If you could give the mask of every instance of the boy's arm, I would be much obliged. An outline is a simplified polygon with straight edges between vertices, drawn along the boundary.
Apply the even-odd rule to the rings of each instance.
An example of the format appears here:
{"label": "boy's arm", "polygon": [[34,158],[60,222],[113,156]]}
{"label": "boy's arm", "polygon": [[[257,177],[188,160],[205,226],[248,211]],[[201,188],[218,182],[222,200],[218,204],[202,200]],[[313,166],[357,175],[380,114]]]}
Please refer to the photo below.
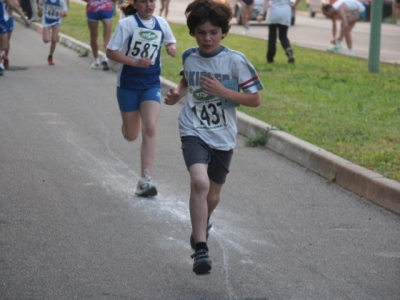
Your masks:
{"label": "boy's arm", "polygon": [[164,100],[164,103],[168,105],[174,105],[183,97],[187,94],[188,88],[186,79],[185,79],[183,75],[180,80],[176,89],[170,89],[170,90],[167,94]]}

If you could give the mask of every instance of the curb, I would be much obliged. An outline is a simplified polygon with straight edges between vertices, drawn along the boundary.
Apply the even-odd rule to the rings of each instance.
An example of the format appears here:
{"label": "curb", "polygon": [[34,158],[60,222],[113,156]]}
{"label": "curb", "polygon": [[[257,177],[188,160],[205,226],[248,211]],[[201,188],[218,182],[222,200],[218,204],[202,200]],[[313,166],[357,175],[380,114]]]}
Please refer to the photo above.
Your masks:
{"label": "curb", "polygon": [[[253,137],[260,131],[264,130],[268,131],[268,139],[265,147],[270,150],[275,152],[290,160],[299,164],[332,182],[350,191],[355,193],[376,204],[381,206],[394,213],[400,215],[400,182],[386,178],[382,175],[348,161],[325,150],[282,131],[276,130],[269,124],[237,111],[238,127],[238,133],[246,137]],[[82,53],[87,52],[89,57],[92,55],[90,46],[82,42],[60,33],[59,36],[59,43],[77,52]],[[177,84],[167,79],[161,77],[162,89],[162,93],[166,94],[170,88],[176,88]],[[38,23],[32,23],[31,28],[42,34],[42,25]],[[110,69],[116,71],[118,65],[114,62],[110,61]],[[104,54],[99,50],[99,56]],[[19,22],[22,23],[20,19],[15,19]],[[179,103],[184,103],[184,98]]]}

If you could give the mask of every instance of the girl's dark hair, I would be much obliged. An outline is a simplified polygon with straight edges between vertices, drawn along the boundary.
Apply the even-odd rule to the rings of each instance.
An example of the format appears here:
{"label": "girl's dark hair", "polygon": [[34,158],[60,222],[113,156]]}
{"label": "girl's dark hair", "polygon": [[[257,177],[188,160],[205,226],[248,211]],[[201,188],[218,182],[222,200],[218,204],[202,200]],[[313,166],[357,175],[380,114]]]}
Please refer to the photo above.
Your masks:
{"label": "girl's dark hair", "polygon": [[329,10],[333,7],[331,5],[327,4],[323,6],[322,9],[323,12],[329,12]]}
{"label": "girl's dark hair", "polygon": [[137,11],[134,7],[133,3],[129,0],[124,2],[120,5],[120,10],[125,14],[123,15],[127,16],[135,14]]}
{"label": "girl's dark hair", "polygon": [[223,34],[227,34],[230,28],[229,24],[232,18],[232,11],[229,5],[218,2],[214,2],[213,0],[195,0],[189,4],[185,10],[185,14],[187,18],[187,26],[188,26],[190,35],[194,36],[194,31],[196,27],[208,21],[213,25],[221,28]]}

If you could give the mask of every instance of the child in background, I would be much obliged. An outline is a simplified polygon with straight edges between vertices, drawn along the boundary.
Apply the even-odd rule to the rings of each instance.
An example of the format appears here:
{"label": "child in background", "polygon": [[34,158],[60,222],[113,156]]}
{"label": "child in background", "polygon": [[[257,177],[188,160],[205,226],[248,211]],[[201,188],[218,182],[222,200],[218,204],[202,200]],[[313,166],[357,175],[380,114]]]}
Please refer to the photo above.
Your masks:
{"label": "child in background", "polygon": [[8,69],[8,64],[9,62],[7,56],[9,49],[9,42],[11,34],[13,27],[13,22],[9,22],[10,17],[8,12],[12,9],[19,14],[24,21],[27,28],[31,23],[31,21],[26,19],[23,13],[20,8],[18,0],[0,0],[0,76],[3,76],[5,67],[6,65]]}
{"label": "child in background", "polygon": [[169,12],[169,8],[170,0],[160,0],[161,4],[160,12],[160,16],[162,16],[163,12],[166,20]]}
{"label": "child in background", "polygon": [[250,20],[252,16],[254,0],[239,0],[239,1],[241,4],[243,14],[242,14],[243,34],[246,35],[247,35],[250,28]]}
{"label": "child in background", "polygon": [[167,53],[172,57],[176,57],[176,40],[170,27],[164,18],[153,15],[155,8],[155,0],[134,0],[130,2],[126,2],[121,5],[125,17],[119,21],[116,30],[107,47],[106,54],[109,59],[121,64],[117,77],[117,97],[122,118],[122,134],[126,140],[133,141],[137,139],[141,129],[142,137],[142,142],[140,154],[141,164],[141,178],[137,185],[135,195],[145,197],[157,196],[157,190],[150,177],[152,170],[156,147],[156,126],[160,111],[161,97],[161,83],[160,79],[161,71],[161,52],[162,44],[166,46]]}
{"label": "child in background", "polygon": [[58,40],[58,36],[60,29],[61,21],[63,17],[66,17],[67,3],[63,0],[40,0],[39,5],[39,10],[38,14],[42,19],[43,31],[42,36],[44,44],[50,42],[50,47],[49,54],[47,60],[49,65],[55,65],[54,61],[53,56]]}
{"label": "child in background", "polygon": [[10,49],[10,42],[13,30],[14,30],[14,22],[13,9],[8,5],[6,5],[6,8],[9,18],[7,22],[7,35],[8,43],[7,47],[4,52],[3,59],[4,68],[7,69],[9,68],[9,59],[8,57]]}
{"label": "child in background", "polygon": [[95,70],[103,69],[104,71],[109,70],[109,63],[106,55],[104,54],[101,60],[101,66],[100,64],[100,60],[98,56],[99,45],[98,44],[98,39],[99,31],[98,33],[99,22],[103,23],[102,24],[103,30],[102,38],[103,36],[103,47],[106,51],[106,47],[109,42],[111,36],[112,28],[112,20],[114,15],[113,6],[113,2],[116,2],[118,0],[82,0],[87,3],[86,6],[86,10],[87,22],[90,34],[90,44],[92,52],[93,58],[93,62],[91,68]]}
{"label": "child in background", "polygon": [[[190,198],[189,202],[192,230],[190,240],[194,253],[193,271],[197,274],[208,274],[212,267],[212,262],[208,254],[209,249],[207,243],[210,216],[220,201],[220,194],[228,173],[234,149],[236,145],[237,121],[235,105],[243,105],[251,107],[258,107],[261,101],[259,91],[264,88],[251,62],[241,53],[221,45],[221,40],[226,37],[230,28],[229,24],[232,18],[232,10],[225,4],[208,0],[196,0],[189,4],[185,12],[190,35],[195,37],[198,46],[185,50],[182,56],[183,64],[183,75],[176,90],[172,89],[167,93],[164,102],[168,105],[174,105],[187,94],[187,101],[180,113],[178,120],[184,160],[190,176]],[[236,82],[235,90],[225,87],[222,82],[228,82]],[[230,99],[231,105],[224,106],[226,99]]]}

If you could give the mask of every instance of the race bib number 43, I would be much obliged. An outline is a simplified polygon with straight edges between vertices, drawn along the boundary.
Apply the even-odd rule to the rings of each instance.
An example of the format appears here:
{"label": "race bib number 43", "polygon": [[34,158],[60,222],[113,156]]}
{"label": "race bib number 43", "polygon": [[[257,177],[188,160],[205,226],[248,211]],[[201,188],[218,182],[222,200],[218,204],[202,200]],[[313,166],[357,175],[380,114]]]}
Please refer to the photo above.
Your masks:
{"label": "race bib number 43", "polygon": [[136,28],[130,46],[130,50],[128,56],[133,58],[138,59],[145,57],[151,58],[153,65],[156,60],[158,55],[158,51],[161,46],[161,41],[162,33],[161,31],[142,28]]}

